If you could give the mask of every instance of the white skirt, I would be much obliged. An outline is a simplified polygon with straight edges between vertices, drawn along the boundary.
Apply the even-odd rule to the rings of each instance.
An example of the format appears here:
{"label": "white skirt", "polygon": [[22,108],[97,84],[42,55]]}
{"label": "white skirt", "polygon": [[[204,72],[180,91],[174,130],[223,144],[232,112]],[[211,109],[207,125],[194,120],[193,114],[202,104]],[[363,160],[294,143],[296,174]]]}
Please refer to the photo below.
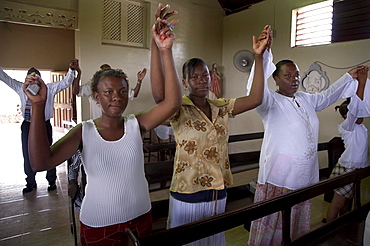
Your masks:
{"label": "white skirt", "polygon": [[[167,224],[167,228],[171,228],[196,221],[206,218],[210,217],[216,214],[220,214],[225,212],[226,204],[226,197],[220,200],[208,202],[193,203],[183,202],[176,199],[170,196],[169,205],[169,212]],[[216,234],[196,241],[185,245],[190,246],[226,246],[226,242],[224,232]]]}

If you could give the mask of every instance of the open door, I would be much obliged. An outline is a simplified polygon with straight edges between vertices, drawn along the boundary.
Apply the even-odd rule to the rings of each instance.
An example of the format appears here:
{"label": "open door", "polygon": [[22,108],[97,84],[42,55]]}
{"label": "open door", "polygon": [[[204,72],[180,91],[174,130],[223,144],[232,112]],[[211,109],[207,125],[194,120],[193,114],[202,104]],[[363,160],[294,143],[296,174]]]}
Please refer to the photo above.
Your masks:
{"label": "open door", "polygon": [[[54,118],[53,125],[55,130],[59,130],[64,132],[64,129],[70,129],[73,125],[72,121],[76,122],[77,117],[76,108],[76,96],[72,94],[72,85],[64,90],[55,95],[54,102]],[[51,82],[56,82],[62,80],[68,72],[51,72]]]}

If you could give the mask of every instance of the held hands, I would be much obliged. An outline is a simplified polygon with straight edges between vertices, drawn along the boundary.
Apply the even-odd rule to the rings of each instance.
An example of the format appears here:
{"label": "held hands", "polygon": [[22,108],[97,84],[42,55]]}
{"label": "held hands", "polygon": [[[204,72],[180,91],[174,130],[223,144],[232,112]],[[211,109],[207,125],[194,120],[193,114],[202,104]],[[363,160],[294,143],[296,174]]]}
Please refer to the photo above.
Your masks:
{"label": "held hands", "polygon": [[363,69],[364,71],[361,72],[365,72],[366,70],[366,74],[369,70],[369,66],[365,65],[360,65],[362,66],[358,66],[354,68],[353,68],[349,71],[348,72],[352,77],[353,78],[355,79],[358,78],[359,74],[359,71]]}
{"label": "held hands", "polygon": [[175,38],[175,34],[172,30],[179,21],[178,19],[173,20],[169,23],[167,19],[172,16],[177,14],[178,12],[177,11],[167,12],[168,11],[170,7],[168,4],[163,8],[163,4],[159,4],[158,8],[155,15],[156,19],[156,23],[153,25],[152,30],[153,38],[157,45],[160,50],[162,48],[167,49],[171,49]]}
{"label": "held hands", "polygon": [[262,31],[257,40],[255,36],[253,36],[253,51],[255,55],[262,55],[265,50],[266,49],[270,49],[272,44],[272,32],[271,27],[270,25],[266,25]]}
{"label": "held hands", "polygon": [[[26,77],[25,82],[23,86],[24,93],[25,93],[30,101],[31,101],[32,105],[45,102],[47,97],[47,88],[43,80],[33,72]],[[41,87],[40,88],[39,92],[35,95],[30,94],[26,89],[30,84],[37,84]]]}
{"label": "held hands", "polygon": [[370,69],[370,67],[366,65],[364,65],[363,68],[359,69],[357,73],[358,75],[357,79],[360,84],[366,84],[366,83],[368,72]]}
{"label": "held hands", "polygon": [[143,70],[138,72],[137,75],[137,81],[141,83],[145,77],[147,70],[145,67]]}
{"label": "held hands", "polygon": [[155,16],[156,20],[158,18],[166,20],[170,17],[174,15],[178,14],[178,11],[174,11],[166,12],[170,9],[170,5],[168,3],[167,5],[163,7],[163,4],[160,3],[157,9]]}
{"label": "held hands", "polygon": [[78,72],[82,71],[81,70],[79,64],[79,60],[77,59],[73,59],[72,61],[71,59],[70,66],[69,64],[70,69],[75,70]]}

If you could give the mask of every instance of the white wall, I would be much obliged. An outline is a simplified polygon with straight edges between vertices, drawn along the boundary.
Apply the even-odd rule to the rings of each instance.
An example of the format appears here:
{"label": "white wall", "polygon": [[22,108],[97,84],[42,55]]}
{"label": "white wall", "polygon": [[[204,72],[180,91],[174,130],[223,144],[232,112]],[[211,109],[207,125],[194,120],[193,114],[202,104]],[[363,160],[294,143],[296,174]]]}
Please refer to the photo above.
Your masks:
{"label": "white wall", "polygon": [[[357,41],[340,43],[318,46],[295,48],[290,48],[291,11],[296,8],[320,1],[306,0],[266,0],[262,2],[254,5],[250,9],[228,16],[224,18],[223,58],[222,63],[225,80],[224,85],[225,97],[238,97],[244,94],[248,73],[239,72],[233,65],[233,57],[236,52],[242,49],[252,50],[252,35],[258,36],[263,27],[267,24],[272,25],[275,33],[272,50],[274,55],[274,62],[284,59],[290,59],[296,62],[300,68],[301,76],[306,72],[314,61],[320,61],[326,64],[336,67],[346,67],[353,66],[370,59],[369,39]],[[317,114],[321,123],[320,128],[319,142],[329,141],[333,136],[337,136],[337,126],[342,120],[338,112],[335,112],[334,106],[343,101],[339,102]],[[239,116],[231,122],[231,134],[240,133],[262,131],[263,127],[260,116],[254,110]],[[339,70],[321,66],[329,78],[332,84],[349,69]],[[269,81],[269,88],[275,91],[275,84],[271,78]],[[365,124],[369,124],[368,119],[365,119]],[[366,65],[370,65],[369,61]]]}

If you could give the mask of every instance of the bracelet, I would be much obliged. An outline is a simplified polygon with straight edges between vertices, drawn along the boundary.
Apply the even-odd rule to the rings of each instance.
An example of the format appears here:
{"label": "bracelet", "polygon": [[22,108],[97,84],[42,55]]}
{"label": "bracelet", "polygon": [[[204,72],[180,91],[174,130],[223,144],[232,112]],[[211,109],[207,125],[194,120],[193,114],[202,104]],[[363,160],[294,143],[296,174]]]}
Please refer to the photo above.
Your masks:
{"label": "bracelet", "polygon": [[137,84],[142,84],[142,82],[138,81],[137,80]]}

